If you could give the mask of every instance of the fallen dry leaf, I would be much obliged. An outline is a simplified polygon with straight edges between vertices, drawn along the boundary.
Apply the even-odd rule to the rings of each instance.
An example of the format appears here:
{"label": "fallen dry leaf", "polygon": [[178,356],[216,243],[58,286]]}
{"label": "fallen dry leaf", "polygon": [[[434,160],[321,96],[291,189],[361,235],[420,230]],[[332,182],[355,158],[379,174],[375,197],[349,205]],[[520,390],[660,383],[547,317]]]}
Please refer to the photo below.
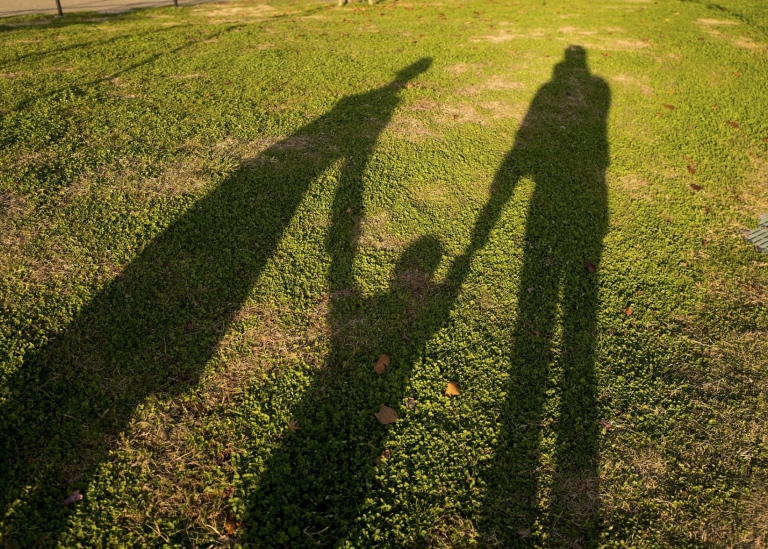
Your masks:
{"label": "fallen dry leaf", "polygon": [[692,175],[696,173],[696,170],[694,166],[688,164],[687,169],[691,175],[692,173]]}
{"label": "fallen dry leaf", "polygon": [[703,187],[699,185],[692,183],[691,182],[690,187],[691,189],[697,192],[703,189]]}
{"label": "fallen dry leaf", "polygon": [[389,356],[385,354],[381,354],[378,359],[374,367],[374,371],[380,375],[384,373],[389,365],[390,365],[391,361]]}
{"label": "fallen dry leaf", "polygon": [[80,490],[75,490],[70,496],[66,498],[62,504],[63,506],[67,506],[80,501],[83,499],[83,495]]}
{"label": "fallen dry leaf", "polygon": [[638,296],[644,295],[644,291],[642,290],[637,290],[637,292],[636,292]]}
{"label": "fallen dry leaf", "polygon": [[734,72],[734,76],[737,77],[741,77],[742,75],[742,73],[740,72]]}
{"label": "fallen dry leaf", "polygon": [[665,103],[664,106],[666,108],[670,110],[674,110],[675,108],[675,106],[670,104]]}
{"label": "fallen dry leaf", "polygon": [[380,409],[375,415],[375,416],[379,422],[385,425],[392,424],[398,419],[398,415],[394,409],[383,404],[381,404]]}
{"label": "fallen dry leaf", "polygon": [[628,316],[632,315],[633,311],[633,310],[631,305],[623,309],[622,310],[623,313]]}
{"label": "fallen dry leaf", "polygon": [[588,261],[585,262],[585,267],[589,273],[594,273],[595,271],[595,265]]}
{"label": "fallen dry leaf", "polygon": [[289,429],[293,432],[297,432],[300,428],[298,424],[298,420],[293,419],[289,421],[288,421],[287,425]]}
{"label": "fallen dry leaf", "polygon": [[238,521],[232,516],[228,515],[225,521],[225,530],[228,535],[233,535],[236,533],[237,529],[242,523]]}
{"label": "fallen dry leaf", "polygon": [[411,410],[415,409],[416,404],[416,400],[410,397],[406,399],[405,404],[407,409]]}
{"label": "fallen dry leaf", "polygon": [[389,460],[391,457],[391,451],[388,449],[384,449],[381,454],[377,457],[376,461],[376,465],[378,465],[384,460]]}
{"label": "fallen dry leaf", "polygon": [[732,121],[726,121],[727,124],[736,129],[737,129],[741,126],[740,125],[738,122]]}
{"label": "fallen dry leaf", "polygon": [[612,429],[612,425],[610,423],[603,419],[600,419],[600,422],[601,426],[607,430],[611,430]]}
{"label": "fallen dry leaf", "polygon": [[457,383],[452,381],[448,383],[445,391],[445,395],[450,397],[451,396],[458,396],[460,393],[459,387]]}

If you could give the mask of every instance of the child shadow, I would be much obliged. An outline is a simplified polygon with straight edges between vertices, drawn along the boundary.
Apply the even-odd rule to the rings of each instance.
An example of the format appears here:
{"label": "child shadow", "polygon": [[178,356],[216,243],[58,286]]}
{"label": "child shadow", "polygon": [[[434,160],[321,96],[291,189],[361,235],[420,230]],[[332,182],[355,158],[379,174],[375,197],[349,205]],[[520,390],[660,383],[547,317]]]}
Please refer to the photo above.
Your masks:
{"label": "child shadow", "polygon": [[[450,281],[436,283],[433,275],[443,256],[442,246],[435,237],[424,236],[407,246],[400,256],[386,292],[367,298],[338,261],[331,271],[344,273],[335,283],[328,314],[333,332],[333,344],[324,367],[291,413],[300,430],[287,434],[281,446],[272,455],[256,488],[244,487],[248,508],[244,519],[250,539],[261,547],[332,545],[354,534],[364,501],[376,473],[377,458],[384,450],[389,428],[379,423],[374,415],[383,403],[403,414],[407,409],[403,403],[413,363],[429,338],[441,327],[450,309],[455,290]],[[392,363],[381,376],[374,372],[374,360],[384,352],[391,353]]]}

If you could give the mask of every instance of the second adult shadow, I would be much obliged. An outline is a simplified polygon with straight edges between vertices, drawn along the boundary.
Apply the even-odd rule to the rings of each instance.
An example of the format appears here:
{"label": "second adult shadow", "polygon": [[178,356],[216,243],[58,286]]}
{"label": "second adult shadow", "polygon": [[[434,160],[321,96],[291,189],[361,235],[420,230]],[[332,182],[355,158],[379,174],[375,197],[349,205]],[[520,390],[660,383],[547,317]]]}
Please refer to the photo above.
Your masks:
{"label": "second adult shadow", "polygon": [[600,427],[596,407],[595,348],[599,268],[607,222],[607,199],[605,172],[609,164],[607,118],[610,106],[610,90],[605,81],[589,72],[586,50],[578,46],[570,46],[554,69],[552,78],[539,89],[494,180],[490,199],[481,214],[472,245],[481,246],[523,177],[535,182],[525,223],[523,264],[518,286],[516,322],[512,330],[505,403],[501,407],[501,429],[491,466],[485,476],[487,491],[479,527],[485,540],[501,547],[526,546],[534,542],[553,546],[588,547],[595,545],[598,525],[597,490],[598,443]]}

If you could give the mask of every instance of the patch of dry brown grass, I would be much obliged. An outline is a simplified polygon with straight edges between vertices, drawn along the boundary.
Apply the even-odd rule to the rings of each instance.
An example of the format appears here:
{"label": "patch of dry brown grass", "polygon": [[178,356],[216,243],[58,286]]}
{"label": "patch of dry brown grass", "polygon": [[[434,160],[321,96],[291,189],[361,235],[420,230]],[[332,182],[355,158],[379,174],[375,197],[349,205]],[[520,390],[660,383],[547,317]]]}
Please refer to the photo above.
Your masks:
{"label": "patch of dry brown grass", "polygon": [[461,63],[454,65],[450,66],[445,69],[448,73],[454,76],[459,76],[468,72],[477,74],[483,65],[476,63]]}
{"label": "patch of dry brown grass", "polygon": [[389,213],[385,211],[380,211],[373,214],[367,215],[360,224],[359,229],[359,244],[364,247],[372,248],[378,251],[384,250],[395,251],[401,248],[406,243],[403,239],[393,235],[388,230],[388,225],[390,218]]}
{"label": "patch of dry brown grass", "polygon": [[8,191],[2,191],[0,195],[0,278],[14,269],[21,261],[21,251],[24,245],[36,234],[37,230],[19,225],[18,221],[32,212],[27,200],[21,195]]}
{"label": "patch of dry brown grass", "polygon": [[411,115],[406,111],[402,112],[396,113],[388,125],[384,133],[393,137],[405,140],[412,143],[419,143],[428,139],[435,139],[440,137],[440,135],[431,130],[422,120]]}
{"label": "patch of dry brown grass", "polygon": [[[456,514],[439,516],[434,522],[429,534],[423,539],[427,546],[442,549],[475,546],[480,537],[475,525],[470,519]],[[494,546],[492,540],[486,540],[486,544],[492,547]]]}
{"label": "patch of dry brown grass", "polygon": [[266,4],[238,3],[222,3],[218,4],[201,4],[193,9],[193,15],[208,18],[210,24],[217,24],[248,21],[260,21],[265,20],[277,14],[275,8]]}
{"label": "patch of dry brown grass", "polygon": [[649,201],[653,199],[650,190],[650,184],[646,179],[638,175],[632,174],[622,176],[616,180],[609,178],[608,182],[609,186],[618,184],[618,187],[628,194],[631,198]]}
{"label": "patch of dry brown grass", "polygon": [[624,74],[620,74],[610,78],[611,81],[617,82],[622,85],[625,89],[638,91],[648,98],[652,97],[654,93],[647,76],[641,77]]}
{"label": "patch of dry brown grass", "polygon": [[469,86],[463,89],[462,92],[468,94],[476,94],[491,91],[507,91],[509,90],[522,91],[526,89],[526,85],[521,82],[512,81],[499,76],[494,76],[481,83]]}

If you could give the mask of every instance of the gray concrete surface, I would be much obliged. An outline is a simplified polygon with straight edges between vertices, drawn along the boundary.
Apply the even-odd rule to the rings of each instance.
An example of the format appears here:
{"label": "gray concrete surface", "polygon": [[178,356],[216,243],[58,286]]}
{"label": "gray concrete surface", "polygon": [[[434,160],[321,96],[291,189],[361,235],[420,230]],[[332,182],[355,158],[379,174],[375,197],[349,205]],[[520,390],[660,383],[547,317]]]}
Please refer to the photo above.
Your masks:
{"label": "gray concrete surface", "polygon": [[[64,13],[76,11],[90,11],[111,13],[122,12],[138,8],[173,5],[173,0],[60,0]],[[56,14],[56,0],[0,0],[0,17],[35,13]],[[196,4],[207,0],[179,0],[180,5]]]}

